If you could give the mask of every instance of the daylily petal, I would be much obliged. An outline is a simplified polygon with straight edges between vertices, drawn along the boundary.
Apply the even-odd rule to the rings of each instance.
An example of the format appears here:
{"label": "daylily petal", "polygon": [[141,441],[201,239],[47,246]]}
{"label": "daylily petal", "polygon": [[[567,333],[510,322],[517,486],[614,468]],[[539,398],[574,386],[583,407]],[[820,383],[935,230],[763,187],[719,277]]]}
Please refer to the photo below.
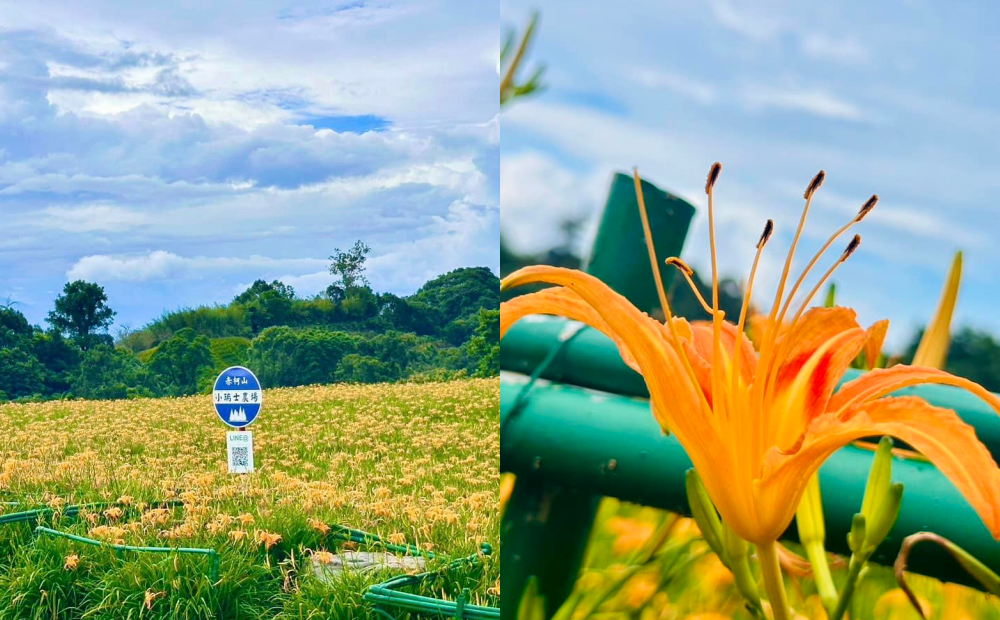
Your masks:
{"label": "daylily petal", "polygon": [[639,366],[620,338],[616,336],[607,324],[596,311],[573,291],[564,287],[554,287],[523,295],[501,304],[500,311],[500,334],[502,338],[514,323],[525,316],[533,314],[543,314],[560,316],[581,322],[603,333],[614,341],[624,362],[636,372],[640,372]]}
{"label": "daylily petal", "polygon": [[803,351],[804,360],[792,360],[781,367],[776,382],[767,420],[772,445],[787,450],[800,437],[811,421],[824,413],[835,388],[852,361],[860,351],[866,339],[866,332],[856,327],[835,334],[813,351]]}
{"label": "daylily petal", "polygon": [[869,371],[874,369],[880,355],[889,325],[889,320],[883,319],[870,326],[867,331],[867,338],[864,348],[867,367]]}
{"label": "daylily petal", "polygon": [[646,381],[655,413],[666,418],[661,422],[676,434],[689,451],[701,449],[708,451],[718,451],[714,427],[706,426],[701,396],[699,387],[692,381],[677,349],[663,338],[663,325],[640,311],[626,299],[595,277],[580,271],[547,266],[533,266],[518,270],[502,280],[501,291],[517,286],[539,282],[563,286],[577,294],[606,324],[610,334],[619,340],[632,356]]}
{"label": "daylily petal", "polygon": [[827,408],[829,412],[843,412],[849,406],[881,397],[899,389],[910,386],[931,383],[950,385],[966,389],[982,399],[1000,414],[1000,398],[974,382],[937,369],[904,365],[898,365],[885,369],[875,369],[843,385],[831,399]]}
{"label": "daylily petal", "polygon": [[[693,347],[696,354],[709,364],[713,364],[713,326],[711,322],[705,321],[695,321],[691,325]],[[740,339],[742,358],[740,362],[741,378],[745,384],[751,383],[757,368],[757,354],[749,338],[744,333]],[[724,365],[727,370],[725,374],[729,376],[728,371],[732,364],[733,352],[736,347],[738,332],[737,326],[728,322],[722,322],[720,331],[722,351],[724,355]]]}
{"label": "daylily petal", "polygon": [[814,351],[830,339],[843,332],[860,327],[856,320],[856,313],[849,308],[839,307],[824,308],[816,307],[807,311],[791,326],[783,328],[777,344],[778,350],[782,352],[781,358],[788,361],[784,365],[793,364],[797,362],[801,365]]}
{"label": "daylily petal", "polygon": [[789,524],[809,478],[831,454],[851,441],[871,435],[890,435],[905,441],[927,457],[959,490],[976,510],[995,538],[1000,537],[1000,471],[989,452],[976,436],[973,428],[962,420],[951,410],[935,407],[916,397],[883,398],[852,409],[845,418],[832,414],[826,414],[815,420],[799,446],[794,451],[785,453],[773,448],[767,455],[762,477],[757,484],[757,504],[760,510],[773,510],[760,518],[776,536]]}

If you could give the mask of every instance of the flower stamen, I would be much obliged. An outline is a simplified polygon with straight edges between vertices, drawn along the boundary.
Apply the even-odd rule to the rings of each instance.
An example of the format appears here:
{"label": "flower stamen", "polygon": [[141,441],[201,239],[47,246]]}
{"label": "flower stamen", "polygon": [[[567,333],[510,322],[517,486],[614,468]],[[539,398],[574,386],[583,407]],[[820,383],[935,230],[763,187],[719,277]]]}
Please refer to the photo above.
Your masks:
{"label": "flower stamen", "polygon": [[[694,270],[678,257],[671,257],[665,260],[667,265],[677,268],[683,275],[696,298],[706,313],[710,316],[714,316],[716,311],[709,305],[700,292],[693,279]],[[718,311],[724,315],[724,311]]]}
{"label": "flower stamen", "polygon": [[[656,253],[641,185],[641,180],[637,168],[633,168],[633,175],[637,201],[644,233],[644,237],[659,299],[671,337],[673,346],[678,351],[688,377],[694,386],[698,386],[697,376],[687,355],[683,353],[683,347],[674,324],[673,317],[665,291],[656,257]],[[711,414],[711,408],[708,403],[707,397],[699,388],[700,399],[704,413]]]}
{"label": "flower stamen", "polygon": [[811,270],[822,256],[838,238],[855,224],[861,221],[867,214],[873,210],[878,201],[878,195],[873,195],[861,208],[856,216],[849,222],[841,227],[830,236],[826,242],[813,257],[794,284],[778,316],[776,325],[781,325],[798,290]]}
{"label": "flower stamen", "polygon": [[[721,394],[720,390],[723,379],[722,375],[721,334],[721,318],[719,314],[719,286],[713,201],[714,195],[714,186],[721,171],[721,163],[715,162],[711,168],[706,183],[705,189],[708,199],[708,212],[709,232],[712,272],[712,305],[713,311],[711,315],[713,319],[713,361],[711,369],[712,387],[712,394]],[[722,398],[717,402],[723,402]]]}

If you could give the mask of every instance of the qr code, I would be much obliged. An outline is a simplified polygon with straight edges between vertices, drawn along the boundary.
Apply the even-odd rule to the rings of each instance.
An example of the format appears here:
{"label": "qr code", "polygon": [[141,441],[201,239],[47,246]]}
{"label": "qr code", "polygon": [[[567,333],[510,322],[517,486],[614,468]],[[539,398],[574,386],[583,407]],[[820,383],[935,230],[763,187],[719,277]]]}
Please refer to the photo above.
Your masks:
{"label": "qr code", "polygon": [[231,463],[233,467],[240,468],[249,467],[249,449],[246,447],[235,446],[231,448]]}

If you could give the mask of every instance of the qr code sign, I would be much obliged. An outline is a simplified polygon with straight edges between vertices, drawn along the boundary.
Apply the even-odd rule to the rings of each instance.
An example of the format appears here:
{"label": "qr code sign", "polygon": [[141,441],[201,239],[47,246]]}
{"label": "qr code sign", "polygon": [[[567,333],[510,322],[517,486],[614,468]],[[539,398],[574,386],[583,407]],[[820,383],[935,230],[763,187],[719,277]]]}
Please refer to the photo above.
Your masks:
{"label": "qr code sign", "polygon": [[231,462],[233,467],[244,468],[249,466],[249,447],[233,446],[231,453]]}
{"label": "qr code sign", "polygon": [[227,444],[229,473],[249,473],[254,471],[252,433],[248,431],[227,432]]}

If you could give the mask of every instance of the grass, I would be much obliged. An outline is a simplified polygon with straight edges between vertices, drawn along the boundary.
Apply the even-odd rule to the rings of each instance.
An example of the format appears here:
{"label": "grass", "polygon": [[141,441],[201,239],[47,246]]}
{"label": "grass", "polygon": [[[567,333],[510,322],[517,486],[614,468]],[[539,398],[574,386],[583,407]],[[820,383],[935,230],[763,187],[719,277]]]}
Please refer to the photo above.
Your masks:
{"label": "grass", "polygon": [[[352,545],[324,533],[324,524],[343,524],[451,557],[474,554],[482,543],[499,541],[497,380],[468,380],[447,383],[306,387],[266,390],[263,412],[253,427],[257,473],[239,476],[226,473],[225,430],[207,396],[123,401],[71,401],[0,405],[0,500],[20,503],[4,509],[8,512],[49,505],[58,512],[40,524],[81,535],[129,545],[215,548],[221,554],[221,579],[212,584],[207,557],[119,552],[47,536],[33,537],[29,524],[0,525],[0,618],[375,618],[360,596],[368,585],[388,578],[392,573],[349,575],[331,584],[314,577],[311,563]],[[483,565],[425,587],[425,594],[452,599],[466,586],[477,604],[499,605],[499,565],[489,558]],[[60,518],[59,510],[69,504],[107,501],[110,505],[82,511],[77,519]]]}

